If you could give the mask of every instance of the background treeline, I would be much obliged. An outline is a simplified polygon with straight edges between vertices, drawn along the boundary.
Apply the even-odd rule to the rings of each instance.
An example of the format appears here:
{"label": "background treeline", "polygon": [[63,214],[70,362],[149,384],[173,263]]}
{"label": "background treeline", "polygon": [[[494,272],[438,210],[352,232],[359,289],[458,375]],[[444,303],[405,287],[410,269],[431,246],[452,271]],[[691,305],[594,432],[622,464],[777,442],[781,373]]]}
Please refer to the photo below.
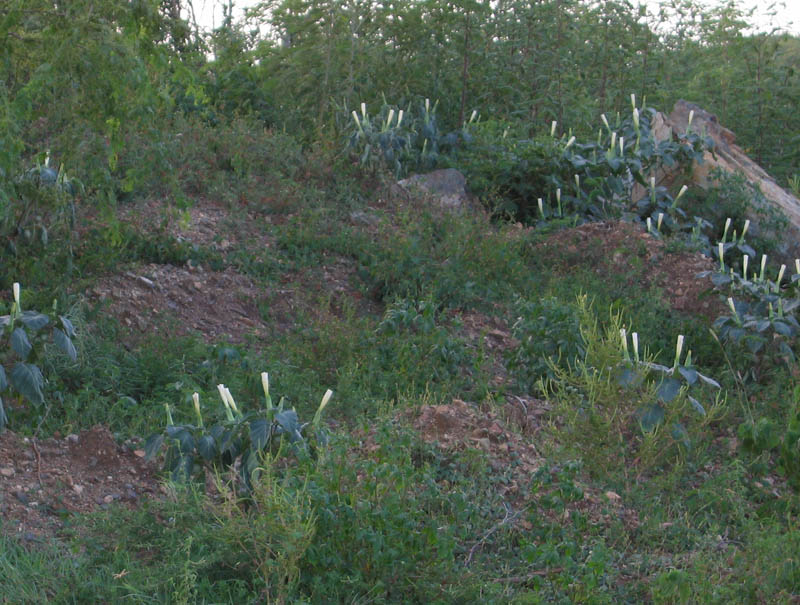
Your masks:
{"label": "background treeline", "polygon": [[498,120],[520,137],[547,131],[554,119],[562,132],[589,133],[601,112],[626,109],[630,93],[666,112],[679,97],[694,101],[718,115],[721,122],[735,131],[741,145],[783,183],[798,171],[800,134],[800,73],[800,39],[784,33],[751,34],[745,12],[731,1],[709,9],[692,0],[665,3],[659,16],[621,0],[548,0],[484,2],[325,0],[288,0],[260,3],[242,23],[228,17],[219,29],[205,34],[192,23],[190,3],[179,0],[73,0],[8,0],[0,9],[0,190],[7,202],[16,176],[49,149],[56,160],[93,189],[111,197],[175,177],[175,118],[197,119],[212,127],[238,116],[289,134],[304,144],[318,143],[330,149],[341,149],[351,110],[365,101],[374,112],[385,102],[404,108],[428,98],[435,102],[443,131],[460,125],[477,109],[483,121]]}

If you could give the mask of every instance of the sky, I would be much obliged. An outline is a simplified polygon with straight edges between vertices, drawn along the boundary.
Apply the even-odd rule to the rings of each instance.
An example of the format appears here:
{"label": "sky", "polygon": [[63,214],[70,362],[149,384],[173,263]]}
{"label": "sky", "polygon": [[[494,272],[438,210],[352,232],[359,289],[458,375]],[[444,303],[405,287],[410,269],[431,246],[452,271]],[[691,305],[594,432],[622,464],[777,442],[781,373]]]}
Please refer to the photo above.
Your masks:
{"label": "sky", "polygon": [[[800,36],[800,0],[740,0],[739,5],[745,9],[756,8],[753,20],[757,30],[768,30],[772,27],[778,26]],[[222,22],[222,5],[227,4],[227,0],[192,0],[198,23],[203,28],[211,29]],[[237,17],[241,15],[244,9],[257,3],[259,0],[233,0],[234,6],[234,12]],[[773,1],[776,5],[774,9],[776,14],[772,21],[765,14]],[[646,0],[646,3],[651,10],[657,10],[658,0]],[[712,5],[718,4],[712,0],[702,0],[705,4]],[[777,6],[781,4],[785,6]]]}

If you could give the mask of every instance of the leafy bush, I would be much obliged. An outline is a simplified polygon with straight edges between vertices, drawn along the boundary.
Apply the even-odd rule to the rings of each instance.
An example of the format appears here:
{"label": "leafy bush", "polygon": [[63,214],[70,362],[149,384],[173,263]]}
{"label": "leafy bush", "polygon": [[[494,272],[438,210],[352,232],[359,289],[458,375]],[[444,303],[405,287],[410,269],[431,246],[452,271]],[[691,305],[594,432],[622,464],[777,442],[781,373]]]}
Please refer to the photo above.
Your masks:
{"label": "leafy bush", "polygon": [[[759,363],[765,359],[791,361],[795,359],[793,346],[800,329],[797,313],[800,308],[800,261],[796,261],[795,274],[786,279],[786,265],[781,265],[774,280],[767,273],[767,256],[762,254],[760,266],[753,268],[750,259],[756,255],[754,250],[743,241],[750,221],[745,222],[741,236],[737,237],[735,231],[731,241],[726,241],[730,223],[728,219],[722,240],[717,244],[716,255],[719,260],[719,270],[700,274],[711,276],[714,286],[726,296],[729,313],[721,316],[715,321],[714,326],[724,343],[748,351],[749,362]],[[755,377],[756,367],[752,367],[748,373]],[[741,252],[741,257],[734,255],[735,251]]]}
{"label": "leafy bush", "polygon": [[[77,360],[77,353],[71,339],[75,337],[75,331],[71,322],[64,316],[53,317],[34,311],[22,311],[20,299],[21,294],[19,284],[15,283],[13,289],[14,299],[10,314],[0,316],[0,338],[6,342],[7,350],[0,355],[0,393],[11,390],[37,407],[45,404],[45,379],[37,363],[46,339],[42,329],[52,326],[50,330],[54,344],[73,360]],[[4,429],[8,422],[2,398],[0,398],[0,430]],[[13,366],[7,374],[5,369],[13,362]]]}
{"label": "leafy bush", "polygon": [[166,429],[149,437],[145,447],[148,458],[154,457],[166,442],[168,446],[164,469],[169,471],[173,481],[184,481],[204,476],[204,469],[216,471],[238,468],[240,479],[247,490],[252,489],[254,479],[258,478],[261,459],[267,452],[274,457],[284,452],[284,446],[297,456],[314,456],[327,442],[327,435],[320,425],[322,412],[332,396],[330,389],[326,392],[311,423],[311,435],[303,435],[309,423],[301,423],[294,408],[285,410],[285,399],[281,399],[277,406],[272,404],[267,373],[261,373],[266,408],[244,414],[240,411],[229,390],[223,384],[217,385],[226,418],[209,427],[205,426],[200,406],[199,394],[195,393],[192,398],[198,424],[174,425],[169,405],[165,404],[167,419]]}
{"label": "leafy bush", "polygon": [[512,330],[514,337],[520,341],[520,345],[506,354],[507,366],[516,379],[520,387],[528,391],[534,389],[540,380],[554,378],[554,368],[559,368],[567,371],[574,366],[577,360],[583,358],[586,352],[580,325],[580,314],[576,307],[551,297],[539,300],[518,300],[516,307],[517,319],[513,325]]}
{"label": "leafy bush", "polygon": [[[620,316],[613,316],[604,330],[600,328],[584,298],[579,300],[580,326],[586,349],[585,358],[577,360],[575,366],[567,369],[552,365],[553,378],[545,383],[548,392],[557,403],[558,412],[564,419],[565,443],[581,452],[584,458],[596,461],[603,472],[635,463],[644,468],[663,465],[668,459],[687,455],[704,427],[715,420],[725,401],[717,382],[697,372],[693,364],[690,350],[683,359],[683,337],[679,337],[674,364],[670,367],[650,362],[647,352],[639,349],[638,337],[633,336],[633,355],[628,351],[627,332],[622,329]],[[702,403],[707,398],[711,405]]]}
{"label": "leafy bush", "polygon": [[603,114],[603,125],[595,142],[578,141],[575,136],[555,138],[556,122],[551,130],[551,136],[533,139],[508,136],[511,126],[497,123],[477,125],[474,144],[457,152],[451,161],[465,173],[472,190],[484,199],[495,200],[495,210],[527,222],[574,215],[582,219],[598,219],[627,211],[634,183],[647,187],[647,176],[661,167],[689,167],[693,161],[701,162],[704,148],[713,144],[711,140],[690,132],[677,142],[670,140],[656,141],[651,126],[656,110],[647,107],[637,108],[632,97],[632,111],[629,117],[616,119],[613,126]]}
{"label": "leafy bush", "polygon": [[445,133],[441,132],[436,113],[438,102],[431,105],[430,100],[426,98],[416,112],[411,104],[405,109],[389,106],[385,101],[379,113],[374,116],[368,114],[366,104],[362,102],[360,115],[355,110],[350,113],[354,127],[349,136],[348,148],[356,155],[361,166],[374,172],[379,168],[388,169],[397,177],[411,168],[428,169],[436,166],[442,154],[451,152],[473,140],[468,128],[478,116],[474,111],[468,123],[464,124],[461,129]]}

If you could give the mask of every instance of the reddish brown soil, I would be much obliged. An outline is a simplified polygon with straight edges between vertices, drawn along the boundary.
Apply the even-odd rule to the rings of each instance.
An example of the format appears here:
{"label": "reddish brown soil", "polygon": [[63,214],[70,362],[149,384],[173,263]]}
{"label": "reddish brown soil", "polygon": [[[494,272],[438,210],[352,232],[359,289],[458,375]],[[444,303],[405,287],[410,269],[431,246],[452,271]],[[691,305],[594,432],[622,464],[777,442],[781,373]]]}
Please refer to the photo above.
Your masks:
{"label": "reddish brown soil", "polygon": [[161,493],[156,466],[144,461],[144,452],[135,444],[118,445],[107,428],[96,426],[77,435],[69,435],[65,438],[33,439],[20,436],[7,430],[0,434],[0,527],[4,533],[14,533],[30,540],[57,534],[72,513],[84,513],[115,505],[134,507],[145,497]]}
{"label": "reddish brown soil", "polygon": [[591,223],[558,232],[548,237],[540,246],[543,252],[559,264],[559,271],[569,271],[573,266],[590,267],[599,275],[626,276],[630,283],[646,289],[653,287],[660,289],[666,302],[674,309],[689,314],[696,314],[715,319],[723,310],[722,304],[711,291],[712,285],[710,279],[697,277],[698,273],[714,269],[714,262],[710,258],[698,253],[668,253],[663,242],[646,233],[641,228],[628,223],[618,222],[614,223]]}
{"label": "reddish brown soil", "polygon": [[88,293],[90,298],[106,305],[105,312],[115,317],[135,336],[167,331],[172,335],[200,334],[207,342],[226,341],[239,344],[250,335],[258,337],[268,334],[268,327],[260,320],[259,303],[267,295],[248,278],[228,269],[221,272],[207,271],[200,267],[183,267],[150,264],[133,268],[123,273],[100,279]]}

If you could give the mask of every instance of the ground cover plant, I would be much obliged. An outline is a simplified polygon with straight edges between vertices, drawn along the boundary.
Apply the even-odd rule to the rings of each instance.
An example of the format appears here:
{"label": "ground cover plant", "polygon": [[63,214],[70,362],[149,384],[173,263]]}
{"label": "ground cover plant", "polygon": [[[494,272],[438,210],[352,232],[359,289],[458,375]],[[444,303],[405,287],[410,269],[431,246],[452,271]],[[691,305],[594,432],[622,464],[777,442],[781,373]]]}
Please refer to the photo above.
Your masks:
{"label": "ground cover plant", "polygon": [[[706,10],[703,28],[681,16],[668,32],[621,3],[555,2],[455,7],[436,4],[255,6],[249,21],[272,19],[269,36],[232,18],[206,36],[175,2],[76,2],[69,5],[13,0],[0,10],[4,62],[0,63],[0,425],[0,602],[327,603],[609,603],[794,602],[800,595],[798,500],[800,473],[800,387],[797,363],[800,267],[754,225],[769,220],[749,184],[722,177],[710,191],[688,186],[685,171],[709,149],[703,131],[658,143],[653,135],[657,112],[686,91],[700,94],[691,74],[707,74],[717,58],[720,90],[701,94],[775,175],[797,175],[797,157],[777,152],[798,130],[785,101],[797,93],[796,37],[748,33],[735,5]],[[480,203],[456,212],[394,186],[398,177],[438,167],[458,168]],[[674,168],[675,182],[658,186],[652,176],[661,168]]]}

